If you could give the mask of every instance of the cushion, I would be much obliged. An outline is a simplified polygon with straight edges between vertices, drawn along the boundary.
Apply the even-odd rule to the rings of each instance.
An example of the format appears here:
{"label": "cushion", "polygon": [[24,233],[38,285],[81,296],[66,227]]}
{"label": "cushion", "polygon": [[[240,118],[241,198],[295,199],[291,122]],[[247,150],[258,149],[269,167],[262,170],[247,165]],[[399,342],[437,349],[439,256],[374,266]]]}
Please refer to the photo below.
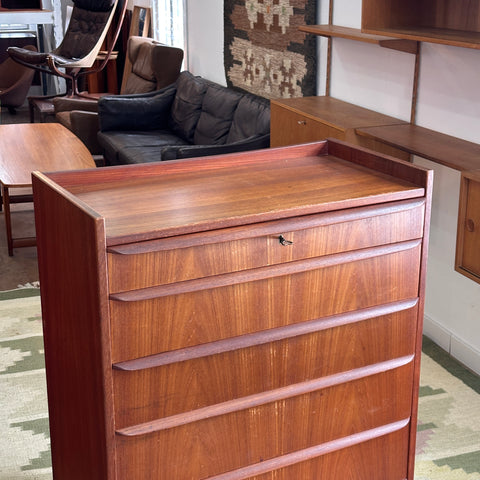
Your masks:
{"label": "cushion", "polygon": [[194,143],[197,145],[207,145],[224,144],[231,127],[233,115],[242,96],[242,94],[217,85],[210,84],[204,96],[201,114],[194,135]]}
{"label": "cushion", "polygon": [[157,81],[152,66],[152,56],[153,44],[147,43],[143,43],[138,48],[136,52],[136,57],[132,65],[132,69],[127,78],[122,93],[123,94],[143,93],[150,92],[156,89]]}
{"label": "cushion", "polygon": [[260,99],[247,93],[240,101],[234,114],[231,128],[226,141],[228,143],[232,143],[257,135],[261,135],[268,134],[270,130],[270,107],[268,101]]}
{"label": "cushion", "polygon": [[141,95],[121,96],[106,96],[99,99],[98,105],[98,109],[100,116],[100,129],[104,131],[127,130],[153,130],[166,128],[169,118],[169,114],[174,97],[175,87],[173,86],[164,90],[160,94],[155,94],[145,97]]}
{"label": "cushion", "polygon": [[[128,152],[130,149],[137,150],[137,156],[139,156],[139,151],[143,150],[147,151],[153,147],[159,147],[167,145],[183,145],[187,143],[184,140],[174,135],[168,130],[156,130],[154,131],[124,131],[102,132],[98,132],[98,140],[104,152],[105,159],[109,165],[115,165],[120,163],[120,156],[123,151],[128,158]],[[143,163],[139,161],[134,163]]]}
{"label": "cushion", "polygon": [[188,142],[193,143],[195,129],[202,110],[203,97],[207,88],[207,84],[199,77],[195,77],[190,73],[184,70],[180,75],[177,81],[177,90],[171,110],[171,116],[169,121],[169,125],[173,132]]}
{"label": "cushion", "polygon": [[98,11],[94,12],[81,9],[75,9],[70,20],[67,32],[63,39],[61,44],[55,52],[55,57],[70,59],[80,59],[86,56],[94,48],[104,29],[109,17],[109,11]]}

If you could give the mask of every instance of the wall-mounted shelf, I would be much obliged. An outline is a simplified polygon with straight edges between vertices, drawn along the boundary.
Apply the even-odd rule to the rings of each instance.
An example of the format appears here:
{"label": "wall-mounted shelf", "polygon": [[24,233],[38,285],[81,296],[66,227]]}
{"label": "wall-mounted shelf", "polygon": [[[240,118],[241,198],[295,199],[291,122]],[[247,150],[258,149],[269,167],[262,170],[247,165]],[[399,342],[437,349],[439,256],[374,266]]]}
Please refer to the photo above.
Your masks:
{"label": "wall-mounted shelf", "polygon": [[347,39],[379,45],[379,46],[413,54],[416,54],[418,49],[418,42],[411,40],[402,39],[364,33],[361,30],[352,28],[332,25],[307,25],[305,26],[300,26],[298,30],[308,33],[329,38],[334,37]]}
{"label": "wall-mounted shelf", "polygon": [[362,24],[360,30],[333,25],[333,0],[329,0],[329,25],[312,25],[299,27],[301,31],[328,38],[326,81],[326,95],[330,96],[330,85],[332,54],[332,38],[344,38],[415,54],[410,124],[397,124],[354,128],[356,142],[363,145],[362,138],[381,151],[381,144],[400,151],[419,156],[434,162],[462,172],[455,267],[458,272],[480,283],[480,256],[478,246],[480,236],[480,145],[415,125],[420,62],[420,42],[426,42],[480,50],[480,0],[362,0]]}
{"label": "wall-mounted shelf", "polygon": [[432,43],[436,43],[467,48],[480,49],[480,0],[401,0],[362,0],[362,32]]}
{"label": "wall-mounted shelf", "polygon": [[418,41],[448,45],[466,48],[480,49],[480,33],[474,32],[468,32],[457,30],[433,28],[421,28],[411,29],[405,28],[401,29],[367,30],[372,34],[383,35],[387,35],[401,39],[409,39],[412,41]]}
{"label": "wall-mounted shelf", "polygon": [[401,125],[394,125],[378,126],[356,129],[357,135],[364,136],[386,144],[409,153],[414,154],[456,170],[465,171],[480,169],[480,145],[422,127],[416,125],[406,124]]}

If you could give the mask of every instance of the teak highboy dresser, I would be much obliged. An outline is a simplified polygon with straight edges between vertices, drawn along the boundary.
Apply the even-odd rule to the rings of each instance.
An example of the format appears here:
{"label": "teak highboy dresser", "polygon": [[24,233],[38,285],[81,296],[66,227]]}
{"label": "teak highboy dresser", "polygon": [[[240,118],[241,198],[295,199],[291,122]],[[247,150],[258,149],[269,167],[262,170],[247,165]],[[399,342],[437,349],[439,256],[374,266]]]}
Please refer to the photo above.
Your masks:
{"label": "teak highboy dresser", "polygon": [[413,474],[427,242],[432,182],[431,172],[339,141],[331,140],[311,144],[191,160],[71,172],[33,173],[54,480],[271,480],[413,480]]}

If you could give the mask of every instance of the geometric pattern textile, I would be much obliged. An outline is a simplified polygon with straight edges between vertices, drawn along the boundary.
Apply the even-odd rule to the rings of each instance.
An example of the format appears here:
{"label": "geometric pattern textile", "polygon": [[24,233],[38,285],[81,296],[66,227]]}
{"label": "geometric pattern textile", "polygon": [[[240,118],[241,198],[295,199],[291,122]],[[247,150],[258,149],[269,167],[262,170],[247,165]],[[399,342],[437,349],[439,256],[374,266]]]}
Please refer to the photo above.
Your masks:
{"label": "geometric pattern textile", "polygon": [[[52,480],[43,344],[39,288],[22,288],[0,293],[0,480]],[[480,378],[463,367],[429,340],[424,338],[421,370],[415,480],[480,480]]]}
{"label": "geometric pattern textile", "polygon": [[24,288],[0,293],[0,467],[0,480],[51,480],[52,476],[44,359],[42,327],[40,308],[40,292],[38,288]]}
{"label": "geometric pattern textile", "polygon": [[317,0],[224,0],[224,64],[227,83],[229,87],[246,91],[268,98],[286,98],[316,95],[316,57],[317,53],[315,36],[299,31],[298,26],[316,23]]}
{"label": "geometric pattern textile", "polygon": [[425,338],[423,350],[425,352],[422,357],[419,402],[419,420],[417,428],[417,440],[415,470],[415,480],[480,480],[480,377],[465,369],[431,341]]}

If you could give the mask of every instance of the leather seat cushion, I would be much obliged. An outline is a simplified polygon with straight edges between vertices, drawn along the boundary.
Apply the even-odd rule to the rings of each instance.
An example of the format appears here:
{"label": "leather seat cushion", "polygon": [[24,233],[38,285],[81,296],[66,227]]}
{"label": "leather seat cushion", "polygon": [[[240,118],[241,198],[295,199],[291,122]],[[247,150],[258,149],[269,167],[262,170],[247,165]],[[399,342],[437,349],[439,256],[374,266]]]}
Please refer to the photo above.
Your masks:
{"label": "leather seat cushion", "polygon": [[124,165],[133,164],[149,163],[161,161],[163,160],[163,154],[164,150],[171,148],[171,145],[166,144],[164,145],[154,146],[146,148],[142,147],[130,147],[120,152],[118,156],[118,164]]}
{"label": "leather seat cushion", "polygon": [[[188,142],[174,134],[168,130],[152,130],[148,131],[124,131],[98,132],[97,138],[103,149],[107,164],[117,164],[120,160],[120,153],[125,152],[122,158],[129,157],[128,151],[131,149],[144,150],[148,152],[151,148],[175,145],[188,145]],[[138,164],[143,162],[134,162]]]}

